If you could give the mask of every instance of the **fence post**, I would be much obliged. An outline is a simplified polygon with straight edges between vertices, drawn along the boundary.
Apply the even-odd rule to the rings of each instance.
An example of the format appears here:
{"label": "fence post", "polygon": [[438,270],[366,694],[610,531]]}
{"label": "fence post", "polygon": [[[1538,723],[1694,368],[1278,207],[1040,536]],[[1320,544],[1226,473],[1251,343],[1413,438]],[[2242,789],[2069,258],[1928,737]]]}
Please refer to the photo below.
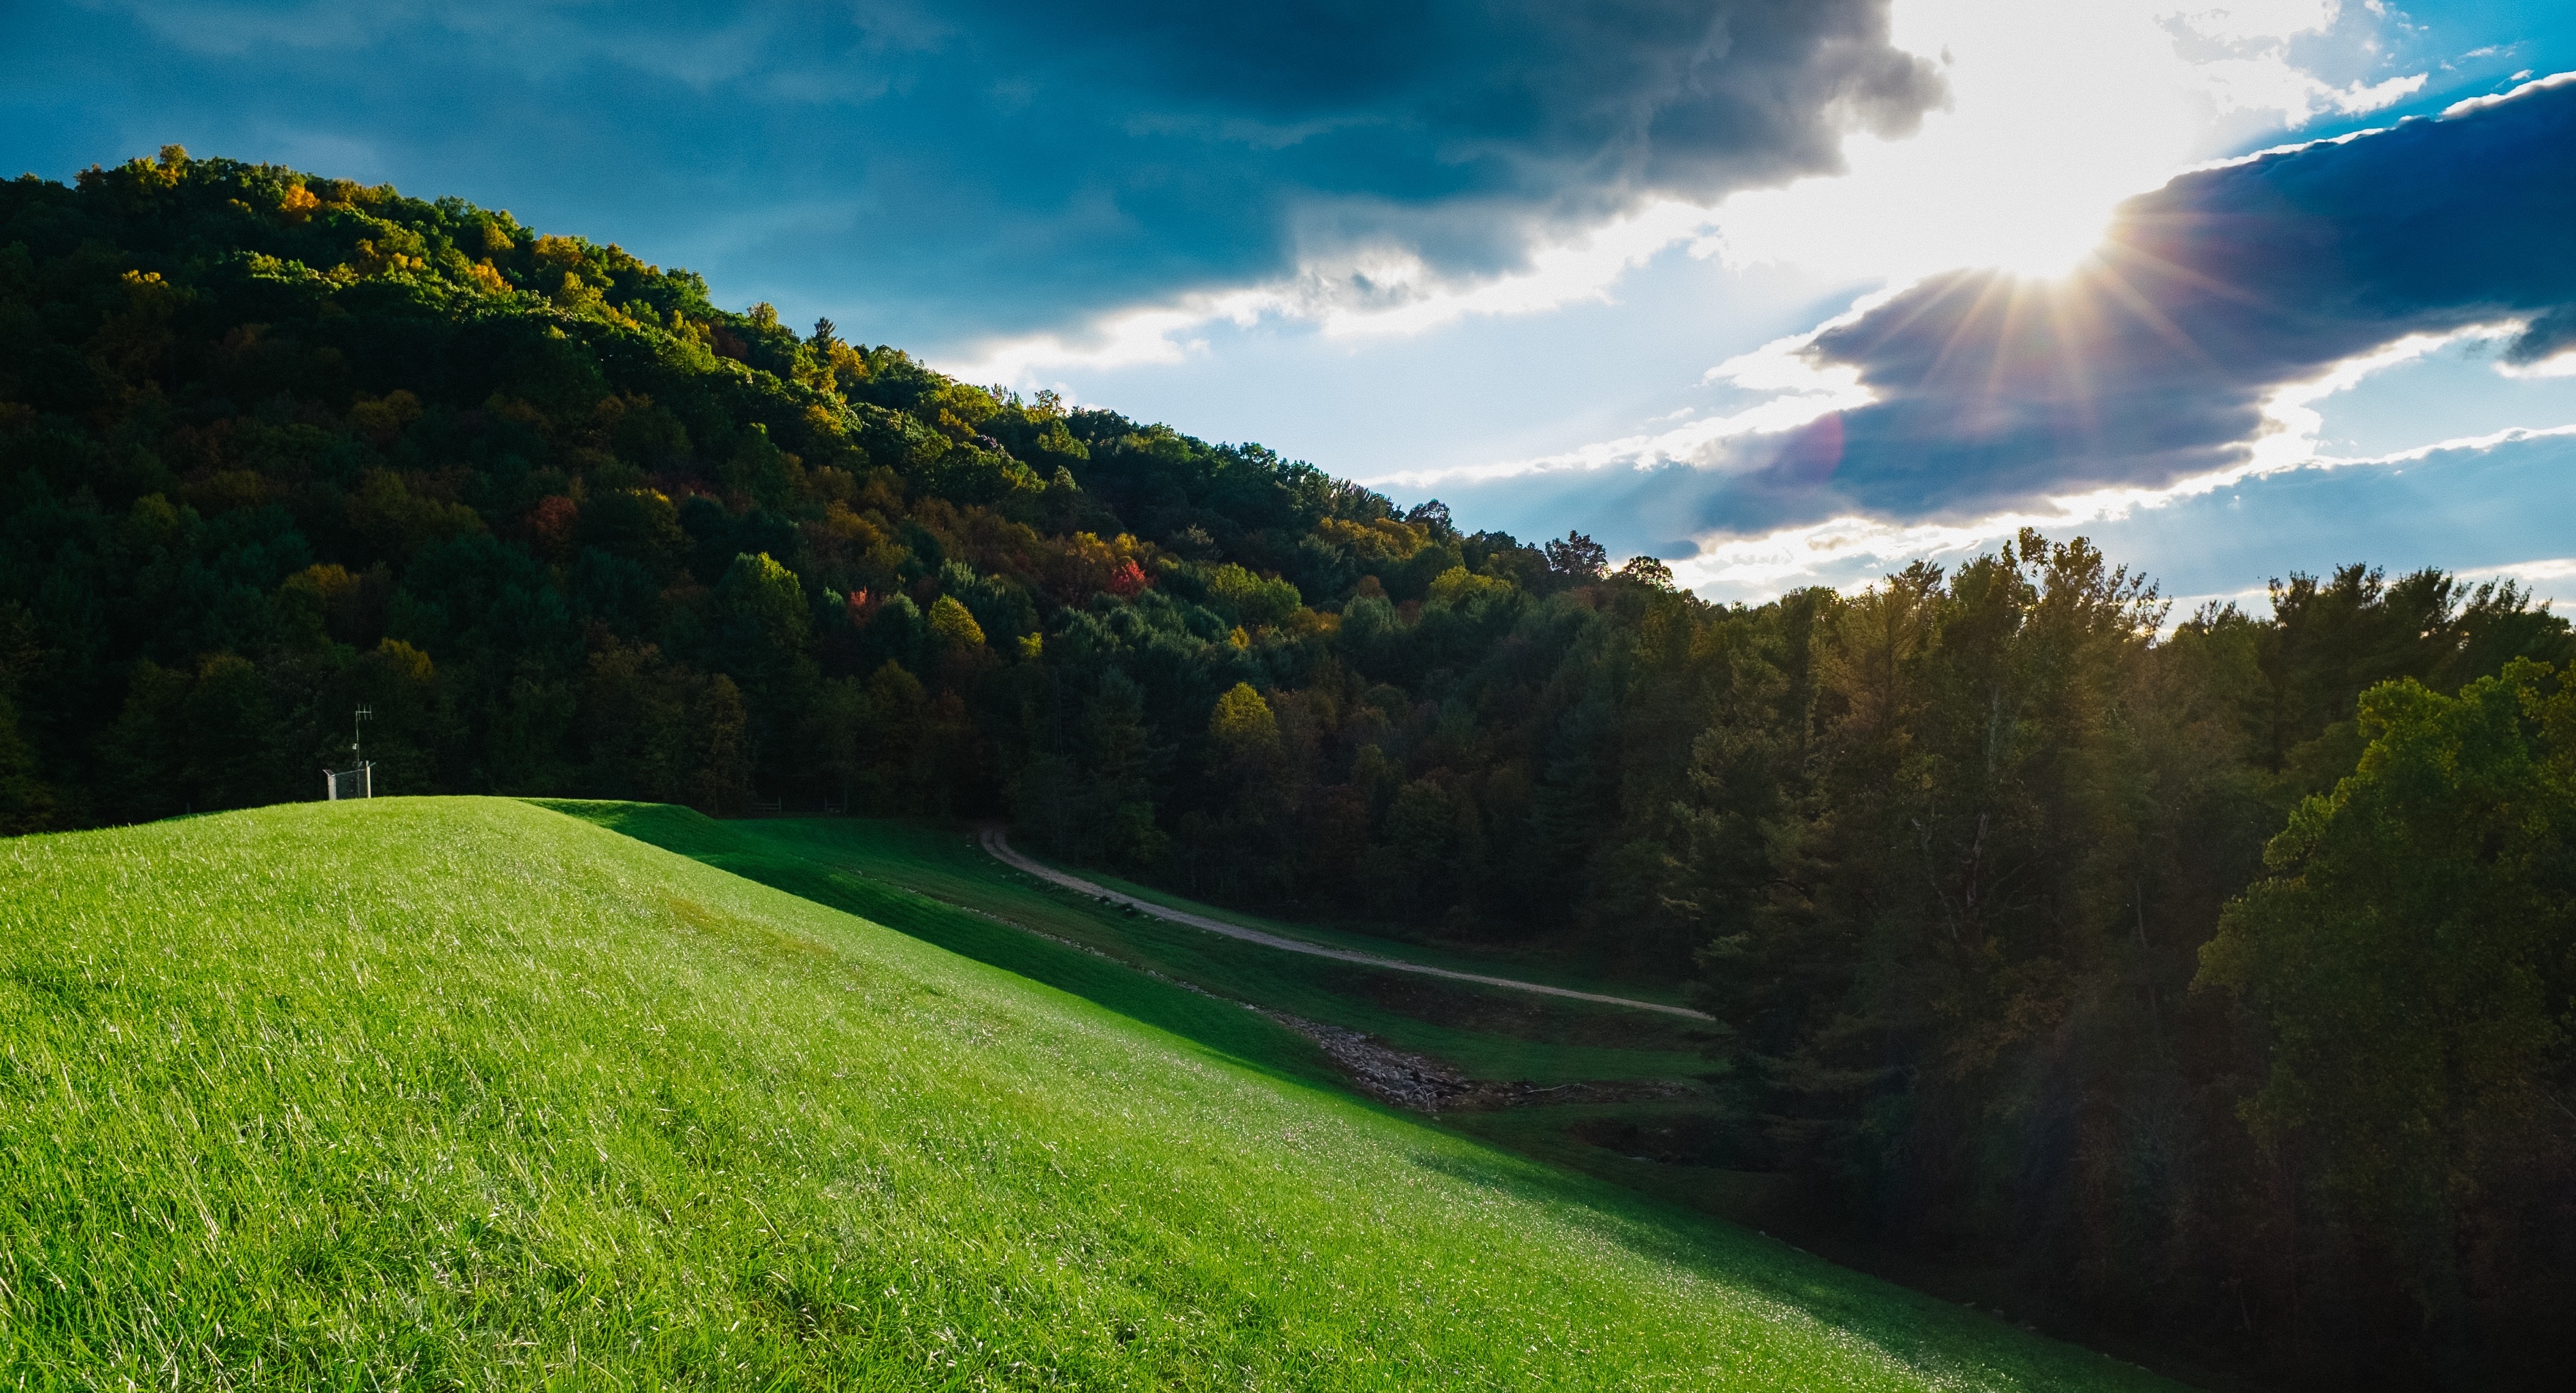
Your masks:
{"label": "fence post", "polygon": [[326,801],[337,801],[337,780],[327,768],[324,772],[326,791]]}

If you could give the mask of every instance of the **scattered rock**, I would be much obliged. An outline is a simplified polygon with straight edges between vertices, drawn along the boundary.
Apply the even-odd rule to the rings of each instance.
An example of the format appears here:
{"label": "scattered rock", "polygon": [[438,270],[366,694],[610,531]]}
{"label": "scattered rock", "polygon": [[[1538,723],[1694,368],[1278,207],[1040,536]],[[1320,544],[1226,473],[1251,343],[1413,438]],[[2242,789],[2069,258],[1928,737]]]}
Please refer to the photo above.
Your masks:
{"label": "scattered rock", "polygon": [[1394,1049],[1358,1031],[1307,1020],[1282,1011],[1252,1006],[1259,1013],[1314,1040],[1362,1092],[1381,1101],[1419,1112],[1486,1111],[1534,1105],[1620,1102],[1672,1096],[1690,1090],[1687,1084],[1671,1081],[1582,1081],[1545,1087],[1529,1081],[1474,1080],[1435,1060]]}
{"label": "scattered rock", "polygon": [[1362,1092],[1387,1103],[1426,1113],[1439,1113],[1450,1101],[1468,1094],[1476,1085],[1453,1070],[1424,1057],[1395,1050],[1358,1031],[1311,1021],[1280,1011],[1253,1006],[1258,1013],[1314,1040],[1344,1071]]}

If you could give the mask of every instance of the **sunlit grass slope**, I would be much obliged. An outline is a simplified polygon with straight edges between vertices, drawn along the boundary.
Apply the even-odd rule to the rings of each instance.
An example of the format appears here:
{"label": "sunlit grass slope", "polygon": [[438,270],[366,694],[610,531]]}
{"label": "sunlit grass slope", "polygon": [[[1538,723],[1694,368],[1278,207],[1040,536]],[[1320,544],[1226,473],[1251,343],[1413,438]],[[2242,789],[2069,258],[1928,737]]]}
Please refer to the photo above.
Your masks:
{"label": "sunlit grass slope", "polygon": [[2150,1388],[2147,1375],[1286,1081],[1054,990],[540,807],[500,800],[388,800],[276,808],[0,845],[0,1386],[478,1387],[1689,1388]]}

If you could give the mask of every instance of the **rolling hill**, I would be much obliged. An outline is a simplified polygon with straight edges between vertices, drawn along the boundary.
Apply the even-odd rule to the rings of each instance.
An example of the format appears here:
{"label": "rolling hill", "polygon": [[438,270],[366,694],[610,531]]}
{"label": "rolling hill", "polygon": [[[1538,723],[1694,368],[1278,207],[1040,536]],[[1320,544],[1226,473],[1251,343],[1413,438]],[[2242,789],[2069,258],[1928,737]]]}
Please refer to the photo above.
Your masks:
{"label": "rolling hill", "polygon": [[271,808],[0,844],[0,1373],[27,1386],[1137,1387],[2138,1388],[2167,1386],[2133,1368],[1832,1267],[1779,1244],[1522,1160],[1300,1082],[1294,1039],[1247,1034],[1239,1051],[1178,1035],[880,926],[534,805],[494,799],[398,799]]}

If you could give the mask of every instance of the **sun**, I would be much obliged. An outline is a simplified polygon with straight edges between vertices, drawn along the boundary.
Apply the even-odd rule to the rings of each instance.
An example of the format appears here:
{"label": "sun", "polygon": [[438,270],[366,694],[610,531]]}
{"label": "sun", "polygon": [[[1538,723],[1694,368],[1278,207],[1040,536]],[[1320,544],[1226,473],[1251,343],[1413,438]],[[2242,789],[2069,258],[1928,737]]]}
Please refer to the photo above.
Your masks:
{"label": "sun", "polygon": [[2025,280],[2057,280],[2068,276],[2099,248],[2112,213],[2108,206],[2088,206],[2070,201],[2062,204],[2034,203],[2018,210],[2018,216],[1994,222],[1983,245],[1960,260],[1960,264],[2000,271]]}

